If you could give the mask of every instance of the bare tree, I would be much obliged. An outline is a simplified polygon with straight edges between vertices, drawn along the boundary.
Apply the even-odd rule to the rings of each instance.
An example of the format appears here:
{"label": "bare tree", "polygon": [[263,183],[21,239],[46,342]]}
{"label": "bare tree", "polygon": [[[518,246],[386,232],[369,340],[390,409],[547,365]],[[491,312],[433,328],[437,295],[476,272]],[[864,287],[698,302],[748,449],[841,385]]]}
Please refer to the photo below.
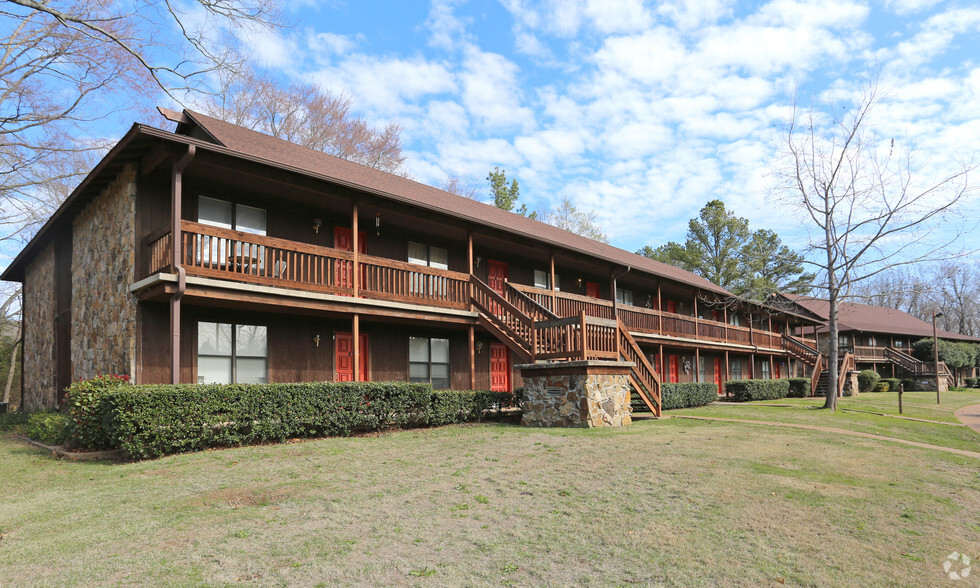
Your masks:
{"label": "bare tree", "polygon": [[[849,109],[830,108],[834,119],[827,125],[815,107],[804,113],[795,112],[786,132],[783,158],[774,171],[780,182],[775,194],[803,210],[811,238],[807,251],[810,263],[819,270],[817,288],[826,291],[829,302],[829,382],[825,408],[835,409],[839,367],[838,318],[839,305],[857,284],[891,269],[936,258],[937,254],[951,245],[963,233],[950,228],[946,215],[971,192],[967,176],[974,166],[964,166],[948,176],[923,182],[916,175],[911,153],[892,140],[884,139],[873,132],[869,115],[881,99],[876,82],[872,82],[860,100]],[[935,241],[939,222],[944,222],[941,240]]]}
{"label": "bare tree", "polygon": [[5,365],[7,370],[2,400],[5,404],[10,402],[12,386],[14,381],[14,377],[19,368],[18,353],[22,343],[23,325],[21,309],[22,307],[21,288],[17,287],[9,290],[4,288],[5,301],[0,306],[0,340],[6,339],[9,331],[13,331],[10,355],[5,358],[0,358],[0,365]]}
{"label": "bare tree", "polygon": [[479,196],[478,192],[479,188],[477,184],[472,178],[455,171],[450,170],[442,181],[438,187],[445,191],[455,195],[471,199],[478,200]]}
{"label": "bare tree", "polygon": [[39,188],[54,180],[77,180],[79,169],[67,169],[59,163],[67,154],[99,150],[102,146],[82,138],[90,136],[94,125],[158,97],[160,89],[178,100],[194,92],[208,92],[213,72],[238,68],[242,62],[235,34],[278,24],[277,3],[260,0],[195,0],[179,4],[170,0],[135,0],[131,2],[106,2],[99,0],[0,0],[0,44],[0,214],[0,240],[25,237],[24,228],[37,213]]}
{"label": "bare tree", "polygon": [[598,213],[593,210],[581,211],[572,203],[568,197],[564,196],[558,206],[552,211],[544,215],[544,222],[560,228],[603,243],[609,243],[608,237],[599,225],[595,223]]}
{"label": "bare tree", "polygon": [[252,70],[243,72],[231,71],[221,75],[221,90],[204,100],[200,108],[208,115],[297,144],[389,172],[398,173],[405,159],[400,142],[401,126],[395,122],[375,129],[363,118],[351,113],[352,101],[347,94],[335,94],[317,85],[291,82]]}

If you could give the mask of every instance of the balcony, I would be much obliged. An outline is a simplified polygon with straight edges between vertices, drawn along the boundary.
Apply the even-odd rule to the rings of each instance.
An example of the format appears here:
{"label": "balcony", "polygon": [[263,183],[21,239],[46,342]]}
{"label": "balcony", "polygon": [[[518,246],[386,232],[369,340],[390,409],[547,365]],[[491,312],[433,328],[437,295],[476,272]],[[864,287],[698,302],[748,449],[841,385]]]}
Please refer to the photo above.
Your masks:
{"label": "balcony", "polygon": [[[691,339],[700,341],[764,347],[772,349],[782,349],[782,334],[727,324],[710,320],[628,305],[618,305],[616,309],[620,319],[631,332],[654,335]],[[604,300],[510,283],[511,286],[560,317],[578,316],[582,311],[588,316],[606,319],[614,319],[613,302]]]}
{"label": "balcony", "polygon": [[[188,276],[212,278],[338,295],[466,310],[470,308],[468,274],[436,269],[368,255],[358,254],[359,280],[354,281],[354,254],[350,252],[216,227],[185,220],[181,222],[181,264]],[[172,256],[170,233],[149,236],[146,242],[149,274],[172,271],[170,260]]]}
{"label": "balcony", "polygon": [[[352,252],[227,229],[184,220],[180,231],[181,261],[187,276],[218,279],[265,286],[272,286],[321,293],[460,310],[471,310],[470,275],[462,273],[431,268],[400,261],[361,254],[357,255],[358,278],[355,283],[355,256]],[[513,289],[528,298],[514,301],[529,320],[546,318],[533,308],[535,303],[549,310],[557,319],[585,316],[612,322],[618,317],[630,332],[713,343],[783,349],[781,334],[641,307],[620,305],[615,309],[611,301],[508,283]],[[170,232],[160,231],[144,239],[148,275],[171,271],[172,245]]]}

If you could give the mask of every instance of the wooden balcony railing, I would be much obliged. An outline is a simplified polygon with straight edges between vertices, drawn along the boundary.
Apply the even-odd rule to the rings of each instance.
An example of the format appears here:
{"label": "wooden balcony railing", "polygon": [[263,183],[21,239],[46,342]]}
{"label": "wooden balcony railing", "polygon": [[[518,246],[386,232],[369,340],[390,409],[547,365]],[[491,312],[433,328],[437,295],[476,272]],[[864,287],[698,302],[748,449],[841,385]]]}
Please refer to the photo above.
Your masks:
{"label": "wooden balcony railing", "polygon": [[[782,334],[722,323],[704,319],[635,306],[618,305],[616,309],[620,319],[630,331],[716,342],[749,345],[777,349],[782,349]],[[510,283],[511,287],[523,293],[558,316],[575,316],[583,312],[588,316],[612,320],[613,314],[613,302],[593,298]]]}
{"label": "wooden balcony railing", "polygon": [[598,359],[617,359],[619,355],[617,322],[613,320],[591,317],[582,312],[577,316],[559,319],[534,322],[534,359],[564,359],[575,360]]}
{"label": "wooden balcony railing", "polygon": [[[224,279],[263,285],[278,286],[338,295],[354,295],[354,260],[351,252],[210,226],[190,221],[181,221],[181,261],[187,275]],[[358,261],[357,295],[365,298],[464,309],[470,308],[469,275],[360,254]],[[152,235],[145,241],[148,274],[171,270],[172,245],[169,232],[159,235]]]}
{"label": "wooden balcony railing", "polygon": [[884,347],[862,346],[853,346],[853,353],[856,361],[878,361],[883,362],[887,361],[886,348]]}

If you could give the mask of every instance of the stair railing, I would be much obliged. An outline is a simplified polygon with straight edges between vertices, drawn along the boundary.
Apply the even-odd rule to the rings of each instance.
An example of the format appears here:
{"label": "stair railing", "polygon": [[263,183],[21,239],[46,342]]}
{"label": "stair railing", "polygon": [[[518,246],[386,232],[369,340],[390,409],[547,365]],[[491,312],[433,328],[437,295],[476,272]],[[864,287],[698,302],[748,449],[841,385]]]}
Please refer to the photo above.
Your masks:
{"label": "stair railing", "polygon": [[617,319],[618,339],[618,345],[620,356],[627,361],[631,362],[635,365],[631,370],[640,385],[635,387],[640,397],[657,418],[661,416],[661,380],[646,357],[621,320]]}
{"label": "stair railing", "polygon": [[811,376],[811,397],[816,396],[816,391],[819,385],[819,381],[824,368],[825,359],[823,355],[818,353],[815,360],[813,370]]}

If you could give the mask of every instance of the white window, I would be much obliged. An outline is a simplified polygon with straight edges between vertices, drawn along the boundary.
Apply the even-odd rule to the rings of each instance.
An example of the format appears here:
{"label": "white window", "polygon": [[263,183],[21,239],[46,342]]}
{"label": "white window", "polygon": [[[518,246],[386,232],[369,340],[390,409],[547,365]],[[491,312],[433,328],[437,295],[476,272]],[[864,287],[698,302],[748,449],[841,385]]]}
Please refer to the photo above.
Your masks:
{"label": "white window", "polygon": [[901,348],[905,345],[904,344],[903,340],[899,339],[895,339],[894,342],[894,347],[897,348]]}
{"label": "white window", "polygon": [[728,315],[729,320],[729,324],[733,325],[734,326],[740,326],[740,320],[739,316],[733,313]]}
{"label": "white window", "polygon": [[731,378],[733,380],[742,380],[742,365],[740,359],[735,359],[730,362]]}
{"label": "white window", "polygon": [[[266,211],[262,209],[199,195],[198,200],[198,223],[206,225],[235,230],[256,235],[266,235]],[[264,267],[265,246],[248,245],[238,242],[233,252],[225,238],[205,236],[198,236],[196,240],[196,260],[212,267],[225,267],[232,259],[243,268],[250,266],[261,271]]]}
{"label": "white window", "polygon": [[616,291],[616,302],[619,304],[633,306],[633,296],[631,291],[617,288]]}
{"label": "white window", "polygon": [[198,322],[198,383],[266,383],[268,366],[267,326],[241,325],[207,322]]}
{"label": "white window", "polygon": [[698,374],[698,382],[706,382],[706,358],[702,356],[699,357]]}
{"label": "white window", "polygon": [[409,374],[411,382],[430,382],[435,389],[450,389],[450,356],[448,339],[411,337],[409,343]]}
{"label": "white window", "polygon": [[448,253],[447,249],[427,245],[413,242],[409,242],[408,247],[408,262],[413,264],[427,266],[437,269],[448,270]]}
{"label": "white window", "polygon": [[[549,282],[550,282],[549,277],[550,272],[541,270],[534,270],[534,287],[541,289],[550,289]],[[557,273],[554,277],[555,284],[554,291],[561,291],[559,286],[560,282],[558,274]]]}
{"label": "white window", "polygon": [[763,380],[767,380],[771,379],[771,375],[770,364],[768,361],[762,361],[761,364],[761,375]]}

